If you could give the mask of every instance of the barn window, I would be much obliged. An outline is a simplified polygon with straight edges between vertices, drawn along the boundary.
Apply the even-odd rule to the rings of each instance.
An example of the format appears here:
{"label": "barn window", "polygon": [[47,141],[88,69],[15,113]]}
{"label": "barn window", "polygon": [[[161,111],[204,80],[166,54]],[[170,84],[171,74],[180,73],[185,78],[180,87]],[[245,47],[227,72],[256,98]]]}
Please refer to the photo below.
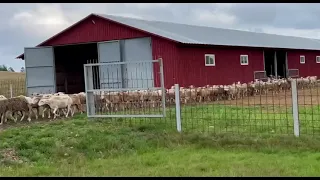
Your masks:
{"label": "barn window", "polygon": [[243,65],[248,65],[248,55],[240,55],[240,64]]}
{"label": "barn window", "polygon": [[320,63],[320,56],[316,56],[316,63]]}
{"label": "barn window", "polygon": [[300,64],[305,64],[305,56],[301,55],[300,58]]}
{"label": "barn window", "polygon": [[215,66],[215,55],[213,54],[205,54],[205,66]]}

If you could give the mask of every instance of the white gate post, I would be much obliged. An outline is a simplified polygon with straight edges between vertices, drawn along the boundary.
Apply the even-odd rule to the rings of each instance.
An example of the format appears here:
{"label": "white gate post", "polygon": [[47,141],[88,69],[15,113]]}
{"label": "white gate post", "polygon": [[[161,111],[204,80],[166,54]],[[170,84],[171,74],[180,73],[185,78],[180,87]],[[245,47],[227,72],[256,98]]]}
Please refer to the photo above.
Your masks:
{"label": "white gate post", "polygon": [[181,132],[182,131],[181,120],[181,113],[180,98],[180,91],[179,84],[175,84],[175,97],[176,113],[176,120],[177,128],[178,132]]}
{"label": "white gate post", "polygon": [[160,80],[162,91],[162,103],[163,117],[166,117],[166,110],[165,103],[166,97],[165,99],[166,94],[164,82],[164,75],[163,62],[162,58],[157,59],[159,60],[160,70]]}
{"label": "white gate post", "polygon": [[88,65],[84,65],[84,69],[85,85],[86,100],[87,112],[87,116],[89,117],[93,115],[95,115],[95,105],[93,92],[89,91],[94,89],[93,84],[93,71],[92,73],[93,66]]}
{"label": "white gate post", "polygon": [[296,79],[292,79],[291,83],[292,97],[292,101],[293,115],[294,135],[297,137],[301,136],[300,135],[300,126],[299,119],[298,102],[298,98],[297,87],[297,83]]}

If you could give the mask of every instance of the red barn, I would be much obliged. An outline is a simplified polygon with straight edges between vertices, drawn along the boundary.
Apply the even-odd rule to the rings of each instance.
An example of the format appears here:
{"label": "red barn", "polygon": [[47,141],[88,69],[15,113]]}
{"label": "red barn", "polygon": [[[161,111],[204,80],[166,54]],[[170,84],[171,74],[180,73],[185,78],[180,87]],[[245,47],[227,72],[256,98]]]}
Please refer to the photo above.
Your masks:
{"label": "red barn", "polygon": [[[101,62],[110,62],[112,58],[118,61],[130,61],[162,58],[164,67],[164,81],[167,88],[178,82],[182,87],[191,85],[202,86],[209,84],[226,84],[238,81],[245,82],[271,75],[284,77],[293,76],[320,76],[320,40],[276,35],[225,29],[155,21],[151,21],[100,14],[90,14],[90,15],[68,28],[40,44],[35,48],[25,48],[25,53],[17,58],[25,59],[26,67],[28,93],[49,91],[53,92],[62,91],[69,93],[84,91],[83,65],[90,59],[97,59]],[[119,69],[115,66],[107,71],[114,71]],[[142,68],[141,72],[147,69],[155,69],[156,67]],[[159,85],[159,81],[155,80],[155,85]]]}

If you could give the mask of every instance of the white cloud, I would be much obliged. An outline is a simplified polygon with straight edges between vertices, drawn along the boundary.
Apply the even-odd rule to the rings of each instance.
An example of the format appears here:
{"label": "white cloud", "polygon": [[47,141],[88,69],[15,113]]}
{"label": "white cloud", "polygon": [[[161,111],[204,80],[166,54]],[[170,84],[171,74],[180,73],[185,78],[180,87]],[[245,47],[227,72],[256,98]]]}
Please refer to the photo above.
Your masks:
{"label": "white cloud", "polygon": [[35,10],[29,10],[19,12],[13,15],[13,16],[10,23],[11,27],[16,28],[20,28],[24,31],[32,35],[34,35],[42,37],[49,37],[67,27],[71,24],[67,19],[64,13],[61,8],[60,4],[37,4]]}
{"label": "white cloud", "polygon": [[123,3],[127,6],[136,7],[136,8],[145,9],[158,8],[162,8],[167,7],[171,4],[167,3]]}
{"label": "white cloud", "polygon": [[236,17],[233,16],[225,13],[224,12],[216,11],[202,10],[198,9],[193,11],[194,17],[195,17],[195,21],[198,25],[202,25],[202,24],[211,26],[220,27],[230,26],[234,24],[236,21]]}

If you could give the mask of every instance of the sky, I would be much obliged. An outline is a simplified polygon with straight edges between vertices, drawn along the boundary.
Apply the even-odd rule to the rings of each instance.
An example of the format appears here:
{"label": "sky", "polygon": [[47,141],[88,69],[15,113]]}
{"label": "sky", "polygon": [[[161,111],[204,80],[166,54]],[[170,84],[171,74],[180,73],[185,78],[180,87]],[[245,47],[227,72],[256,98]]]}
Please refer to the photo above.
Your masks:
{"label": "sky", "polygon": [[25,47],[33,47],[80,20],[91,13],[98,13],[153,20],[175,22],[189,24],[242,30],[294,36],[306,37],[320,39],[320,3],[298,3],[300,4],[288,3],[284,4],[278,3],[241,3],[236,4],[226,3],[177,3],[173,4],[167,3],[105,3],[101,4],[95,3],[92,4],[88,3],[83,4],[79,3],[47,3],[43,4],[33,3],[29,3],[25,4],[21,3],[2,3],[0,7],[0,65],[3,64],[13,67],[18,72],[24,65],[24,61],[15,58],[23,52]]}

